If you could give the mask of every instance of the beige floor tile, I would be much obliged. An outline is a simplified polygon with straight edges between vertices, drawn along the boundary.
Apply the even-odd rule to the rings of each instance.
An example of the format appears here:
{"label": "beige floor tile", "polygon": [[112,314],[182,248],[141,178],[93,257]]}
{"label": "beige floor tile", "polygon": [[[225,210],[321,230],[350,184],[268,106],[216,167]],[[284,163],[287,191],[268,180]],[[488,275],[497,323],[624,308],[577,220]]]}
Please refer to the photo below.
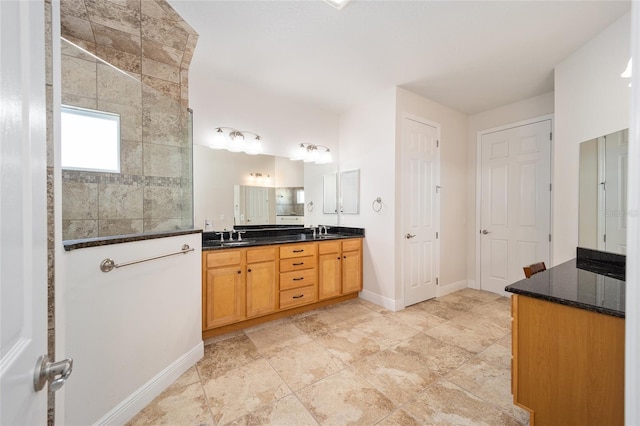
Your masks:
{"label": "beige floor tile", "polygon": [[294,345],[298,345],[310,342],[312,339],[292,322],[282,322],[270,327],[261,328],[256,330],[247,331],[246,334],[251,340],[260,352],[269,356],[275,354],[280,350]]}
{"label": "beige floor tile", "polygon": [[205,396],[200,381],[186,386],[171,386],[160,395],[132,419],[126,424],[130,426],[139,425],[215,425]]}
{"label": "beige floor tile", "polygon": [[393,402],[350,370],[345,369],[297,392],[299,398],[303,404],[320,424],[327,425],[371,425],[384,418],[395,409]]}
{"label": "beige floor tile", "polygon": [[195,383],[200,383],[200,378],[196,366],[193,366],[180,376],[171,386],[181,387],[189,385]]}
{"label": "beige floor tile", "polygon": [[446,303],[442,302],[437,299],[433,299],[414,305],[412,305],[432,315],[437,316],[446,320],[450,320],[469,311],[456,305],[452,303]]}
{"label": "beige floor tile", "polygon": [[529,422],[528,414],[526,411],[514,405],[510,387],[511,383],[511,373],[509,365],[497,366],[477,357],[471,360],[452,374],[447,377],[448,380],[488,402],[499,407],[521,423],[525,424]]}
{"label": "beige floor tile", "polygon": [[372,318],[368,318],[363,321],[353,325],[353,328],[364,333],[368,337],[374,340],[384,348],[389,347],[418,334],[418,330],[409,326],[386,315],[378,315]]}
{"label": "beige floor tile", "polygon": [[474,311],[472,312],[458,316],[451,320],[451,324],[458,324],[475,331],[481,336],[485,336],[497,340],[501,339],[511,332],[509,325],[505,327],[502,321],[497,318],[484,315]]}
{"label": "beige floor tile", "polygon": [[308,385],[337,372],[345,367],[345,364],[332,356],[324,347],[313,341],[308,343],[291,347],[268,359],[271,365],[280,376],[289,386],[294,391]]}
{"label": "beige floor tile", "polygon": [[377,424],[377,426],[421,426],[422,424],[420,422],[405,411],[401,409],[394,412],[389,416]]}
{"label": "beige floor tile", "polygon": [[230,426],[236,426],[245,425],[250,426],[257,425],[284,426],[304,426],[319,425],[294,394],[290,395],[281,399],[265,405],[245,416],[231,423]]}
{"label": "beige floor tile", "polygon": [[482,334],[477,331],[451,321],[424,332],[428,335],[447,343],[464,349],[474,353],[478,353],[484,350],[499,339],[488,334]]}
{"label": "beige floor tile", "polygon": [[456,385],[444,380],[437,382],[422,393],[412,401],[403,407],[408,412],[424,424],[433,425],[467,425],[471,426],[484,425],[517,425],[521,423],[493,406]]}
{"label": "beige floor tile", "polygon": [[424,334],[418,334],[412,338],[399,344],[393,348],[394,350],[414,357],[420,360],[439,376],[444,376],[460,366],[473,357],[473,353],[464,349],[443,342],[439,340]]}
{"label": "beige floor tile", "polygon": [[469,288],[465,288],[455,293],[465,297],[477,300],[479,302],[484,303],[488,302],[493,301],[501,297],[500,295],[491,292],[475,289]]}
{"label": "beige floor tile", "polygon": [[246,335],[242,334],[231,338],[219,341],[205,347],[204,352],[204,356],[197,364],[197,368],[204,383],[229,371],[256,360],[262,356],[253,343]]}
{"label": "beige floor tile", "polygon": [[265,404],[270,403],[291,393],[290,389],[263,357],[250,363],[229,371],[223,375],[212,379],[204,383],[204,388],[209,401],[212,413],[216,424],[224,424],[243,416],[255,410]]}
{"label": "beige floor tile", "polygon": [[381,316],[382,315],[369,309],[358,303],[350,301],[338,305],[316,310],[313,314],[302,317],[298,317],[293,320],[293,323],[306,333],[314,338],[318,338],[327,334],[341,330],[350,328],[355,324]]}
{"label": "beige floor tile", "polygon": [[350,329],[340,330],[333,333],[327,334],[319,338],[318,342],[326,348],[331,354],[347,364],[351,364],[364,358],[379,352],[383,348],[380,344],[365,333],[356,329]]}
{"label": "beige floor tile", "polygon": [[445,322],[445,319],[429,313],[422,309],[412,306],[398,312],[394,312],[388,311],[387,315],[391,318],[398,320],[411,327],[421,331],[425,331],[435,327]]}
{"label": "beige floor tile", "polygon": [[393,349],[387,349],[353,364],[353,367],[357,374],[367,380],[371,385],[393,401],[396,405],[400,405],[412,398],[441,376],[437,368],[433,368],[414,354],[399,352]]}

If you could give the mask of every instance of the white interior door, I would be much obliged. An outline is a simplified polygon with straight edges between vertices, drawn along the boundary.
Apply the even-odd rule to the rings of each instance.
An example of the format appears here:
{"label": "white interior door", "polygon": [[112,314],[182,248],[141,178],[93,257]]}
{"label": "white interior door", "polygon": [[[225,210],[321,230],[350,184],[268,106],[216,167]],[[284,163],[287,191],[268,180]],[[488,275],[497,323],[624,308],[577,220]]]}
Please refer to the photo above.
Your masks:
{"label": "white interior door", "polygon": [[402,241],[404,304],[408,306],[435,297],[436,293],[439,264],[439,244],[438,240],[439,218],[438,186],[439,172],[439,155],[438,128],[409,118],[404,118],[402,130],[403,137],[402,172],[402,210],[403,230]]}
{"label": "white interior door", "polygon": [[605,136],[605,183],[604,187],[605,195],[605,207],[604,218],[605,224],[604,251],[626,254],[626,228],[627,196],[628,130],[624,130]]}
{"label": "white interior door", "polygon": [[505,286],[524,278],[522,267],[542,260],[549,266],[550,252],[550,181],[551,119],[481,135],[480,254],[480,288],[503,295]]}
{"label": "white interior door", "polygon": [[257,187],[247,186],[245,194],[246,200],[246,215],[247,224],[252,225],[260,225],[269,224],[269,210],[270,206],[269,193],[269,188],[263,187]]}
{"label": "white interior door", "polygon": [[46,425],[46,388],[38,393],[34,389],[34,370],[38,357],[47,352],[47,304],[46,161],[44,31],[44,2],[0,1],[0,109],[1,125],[0,166],[0,425]]}

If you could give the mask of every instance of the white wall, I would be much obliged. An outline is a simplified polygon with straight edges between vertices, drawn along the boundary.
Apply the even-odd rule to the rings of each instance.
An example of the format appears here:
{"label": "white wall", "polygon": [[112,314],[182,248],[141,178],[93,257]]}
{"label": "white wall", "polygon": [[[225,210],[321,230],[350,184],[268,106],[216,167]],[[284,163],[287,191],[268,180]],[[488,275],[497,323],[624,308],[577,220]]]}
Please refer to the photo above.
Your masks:
{"label": "white wall", "polygon": [[[203,356],[203,343],[201,337],[201,234],[195,234],[74,250],[70,252],[59,251],[56,255],[56,281],[60,286],[62,302],[58,307],[65,312],[58,320],[63,321],[63,338],[56,341],[58,358],[69,356],[75,359],[73,373],[64,388],[65,402],[64,418],[60,418],[60,423],[69,425],[102,423],[122,424],[141,409]],[[98,267],[104,258],[112,258],[117,264],[179,251],[184,243],[194,248],[193,252],[128,266],[104,274]]]}
{"label": "white wall", "polygon": [[554,103],[554,92],[542,95],[473,115],[468,117],[468,126],[467,141],[468,145],[466,166],[467,170],[466,183],[467,200],[466,211],[467,224],[466,228],[467,242],[467,275],[470,287],[475,287],[480,284],[476,281],[476,238],[480,227],[476,223],[476,195],[477,173],[477,150],[478,132],[484,130],[543,116],[553,113]]}
{"label": "white wall", "polygon": [[[400,152],[402,114],[408,113],[439,124],[441,128],[440,177],[441,192],[440,201],[440,283],[438,290],[438,295],[446,294],[451,290],[467,287],[466,261],[467,245],[466,226],[467,216],[466,182],[467,172],[467,116],[459,112],[398,87],[396,118],[398,125],[396,129],[396,137],[398,150],[396,154],[399,160]],[[401,294],[401,267],[397,262],[397,294]],[[396,228],[397,236],[403,235],[402,229]],[[402,191],[397,181],[396,195]],[[400,165],[396,160],[396,168],[400,171]],[[397,227],[401,224],[398,219]]]}
{"label": "white wall", "polygon": [[[397,309],[398,294],[396,288],[395,265],[396,233],[395,226],[395,182],[396,178],[395,163],[395,106],[396,92],[395,87],[383,91],[375,97],[340,115],[340,153],[339,170],[360,169],[360,215],[341,215],[341,225],[365,228],[363,268],[364,288],[361,297],[391,309]],[[383,210],[377,214],[371,210],[371,203],[377,196],[383,200]]]}
{"label": "white wall", "polygon": [[626,67],[630,54],[630,14],[626,14],[555,67],[555,132],[553,156],[554,160],[553,171],[554,184],[553,199],[553,265],[558,264],[574,257],[578,239],[578,195],[579,143],[629,127],[630,95],[629,80],[619,77]]}

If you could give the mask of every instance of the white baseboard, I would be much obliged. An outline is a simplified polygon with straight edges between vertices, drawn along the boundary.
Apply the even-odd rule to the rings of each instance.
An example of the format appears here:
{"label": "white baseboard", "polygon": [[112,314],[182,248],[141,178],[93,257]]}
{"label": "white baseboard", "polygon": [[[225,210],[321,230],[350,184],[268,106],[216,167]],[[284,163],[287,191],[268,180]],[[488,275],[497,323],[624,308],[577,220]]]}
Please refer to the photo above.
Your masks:
{"label": "white baseboard", "polygon": [[97,425],[123,425],[134,416],[143,409],[157,396],[168,387],[204,356],[204,346],[202,340],[200,343],[168,366],[163,370],[124,400],[108,413],[96,422]]}
{"label": "white baseboard", "polygon": [[396,300],[382,296],[376,293],[366,290],[362,290],[359,295],[359,297],[365,300],[396,312],[405,308],[401,300]]}
{"label": "white baseboard", "polygon": [[477,289],[479,289],[479,283],[474,280],[467,280],[468,284],[468,288]]}
{"label": "white baseboard", "polygon": [[441,297],[446,295],[463,289],[468,287],[468,280],[463,280],[449,284],[440,286],[437,288],[436,297]]}

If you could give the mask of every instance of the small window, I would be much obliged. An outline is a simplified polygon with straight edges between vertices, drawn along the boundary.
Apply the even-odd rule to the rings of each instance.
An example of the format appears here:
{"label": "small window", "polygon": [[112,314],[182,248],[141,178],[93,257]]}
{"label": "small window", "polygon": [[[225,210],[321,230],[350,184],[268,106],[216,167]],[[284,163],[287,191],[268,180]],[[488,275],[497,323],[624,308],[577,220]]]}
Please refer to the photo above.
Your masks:
{"label": "small window", "polygon": [[93,110],[67,106],[62,106],[61,117],[61,164],[63,169],[109,172],[120,173],[120,116],[116,114]]}

